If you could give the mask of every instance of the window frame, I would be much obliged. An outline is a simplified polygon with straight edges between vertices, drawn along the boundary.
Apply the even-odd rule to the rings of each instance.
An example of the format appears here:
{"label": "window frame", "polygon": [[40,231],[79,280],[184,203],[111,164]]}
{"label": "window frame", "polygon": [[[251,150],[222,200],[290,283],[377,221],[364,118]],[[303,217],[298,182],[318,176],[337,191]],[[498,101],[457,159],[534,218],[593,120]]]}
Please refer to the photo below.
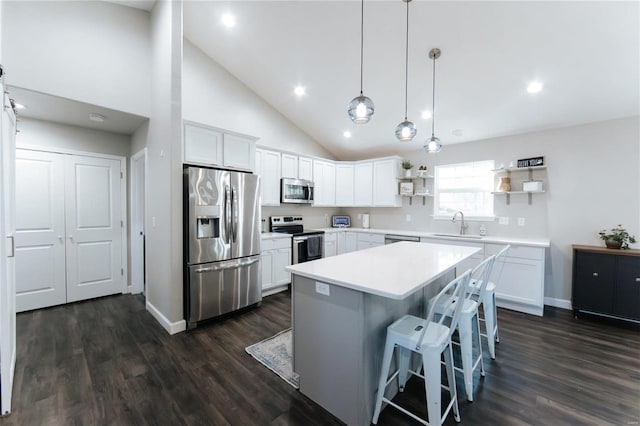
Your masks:
{"label": "window frame", "polygon": [[[493,177],[493,170],[495,170],[495,160],[478,160],[476,161],[472,161],[456,163],[436,165],[434,168],[434,186],[433,209],[433,216],[434,220],[451,220],[453,215],[450,216],[446,215],[438,214],[440,202],[440,194],[443,192],[447,193],[464,192],[475,189],[476,188],[463,188],[452,190],[443,191],[439,188],[440,168],[445,168],[458,167],[464,165],[469,165],[481,163],[486,163],[490,167],[489,171],[492,177],[490,190],[488,191],[489,201],[491,208],[491,214],[487,215],[467,214],[463,211],[465,214],[465,220],[481,222],[491,222],[495,220],[495,208],[493,191],[493,187],[495,180]],[[478,193],[486,191],[474,191]]]}

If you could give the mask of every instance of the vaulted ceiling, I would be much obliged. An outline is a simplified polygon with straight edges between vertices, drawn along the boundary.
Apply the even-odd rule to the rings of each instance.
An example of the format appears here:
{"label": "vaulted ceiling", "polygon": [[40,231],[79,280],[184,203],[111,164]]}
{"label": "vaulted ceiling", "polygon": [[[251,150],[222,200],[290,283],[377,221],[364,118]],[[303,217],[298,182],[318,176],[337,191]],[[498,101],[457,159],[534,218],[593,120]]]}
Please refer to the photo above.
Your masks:
{"label": "vaulted ceiling", "polygon": [[[431,120],[421,118],[421,112],[432,109],[432,61],[428,59],[428,50],[438,46],[443,52],[436,65],[435,132],[444,145],[552,128],[638,115],[640,100],[639,2],[593,1],[413,1],[409,3],[409,51],[408,118],[418,126],[418,134],[413,142],[398,142],[394,135],[395,126],[404,119],[405,34],[406,4],[401,0],[364,2],[364,93],[374,101],[376,110],[371,122],[363,125],[352,124],[347,115],[347,104],[360,90],[360,1],[184,1],[184,33],[187,38],[312,137],[340,158],[360,157],[363,152],[381,154],[418,149],[431,134]],[[543,91],[533,95],[526,91],[527,84],[535,80],[544,83]],[[227,12],[235,16],[236,26],[228,29],[220,21]],[[306,94],[298,98],[293,92],[296,85],[305,86]],[[353,134],[350,139],[342,135],[347,129]]]}

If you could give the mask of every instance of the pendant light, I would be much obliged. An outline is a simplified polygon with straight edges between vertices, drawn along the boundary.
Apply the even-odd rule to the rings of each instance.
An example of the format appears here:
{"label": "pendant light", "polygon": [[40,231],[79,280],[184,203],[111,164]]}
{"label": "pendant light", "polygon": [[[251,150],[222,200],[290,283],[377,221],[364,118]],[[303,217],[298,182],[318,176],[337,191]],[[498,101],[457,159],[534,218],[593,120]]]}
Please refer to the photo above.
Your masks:
{"label": "pendant light", "polygon": [[413,0],[401,0],[406,3],[406,32],[405,55],[405,98],[404,121],[402,122],[396,127],[395,132],[396,138],[400,141],[410,141],[413,139],[417,132],[416,126],[411,122],[407,118],[408,94],[408,59],[409,23],[409,3]]}
{"label": "pendant light", "polygon": [[360,48],[361,52],[360,59],[360,95],[356,97],[349,103],[348,112],[350,119],[357,124],[363,124],[368,123],[374,113],[374,105],[371,99],[363,95],[363,36],[364,4],[364,0],[361,0],[361,44]]}
{"label": "pendant light", "polygon": [[429,140],[425,142],[424,149],[429,153],[436,153],[441,151],[442,145],[439,138],[435,137],[434,131],[435,123],[435,74],[436,68],[435,64],[437,59],[441,56],[441,50],[437,48],[432,48],[429,53],[429,58],[433,59],[433,73],[432,96],[432,135]]}

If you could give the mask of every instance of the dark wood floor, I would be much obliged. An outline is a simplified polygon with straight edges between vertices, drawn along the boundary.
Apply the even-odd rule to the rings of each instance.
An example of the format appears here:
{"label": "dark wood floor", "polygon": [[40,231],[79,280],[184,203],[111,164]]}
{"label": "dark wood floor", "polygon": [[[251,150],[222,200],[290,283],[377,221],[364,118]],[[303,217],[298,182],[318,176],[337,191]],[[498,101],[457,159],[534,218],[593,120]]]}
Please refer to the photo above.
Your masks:
{"label": "dark wood floor", "polygon": [[[17,319],[18,349],[12,414],[0,420],[1,425],[141,425],[145,424],[172,425],[336,425],[341,423],[246,354],[244,348],[290,326],[290,297],[287,292],[265,298],[261,307],[191,332],[169,336],[145,310],[142,296],[122,295],[19,314]],[[476,401],[470,405],[463,396],[461,403],[462,425],[602,425],[606,424],[631,425],[640,422],[640,333],[636,330],[585,319],[574,320],[569,311],[550,310],[541,318],[500,309],[499,315],[501,340],[495,362],[485,356],[487,373],[483,381],[476,377]],[[405,403],[424,413],[422,384],[414,378],[402,397]],[[413,425],[418,424],[395,410],[385,409],[380,418],[379,425]],[[456,424],[450,416],[445,424]]]}

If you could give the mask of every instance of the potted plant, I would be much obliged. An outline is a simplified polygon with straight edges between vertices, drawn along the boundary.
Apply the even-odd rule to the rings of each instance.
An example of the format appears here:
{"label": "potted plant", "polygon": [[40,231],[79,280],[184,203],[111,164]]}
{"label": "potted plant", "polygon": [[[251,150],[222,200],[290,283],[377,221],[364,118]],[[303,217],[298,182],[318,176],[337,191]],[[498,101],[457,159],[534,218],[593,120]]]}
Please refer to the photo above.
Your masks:
{"label": "potted plant", "polygon": [[402,167],[405,171],[405,176],[407,177],[411,177],[411,169],[414,167],[412,163],[408,160],[403,160],[402,165]]}
{"label": "potted plant", "polygon": [[609,231],[605,230],[601,230],[599,233],[600,238],[604,241],[607,248],[618,249],[629,249],[629,243],[636,243],[635,236],[630,235],[626,229],[620,224],[613,228]]}

